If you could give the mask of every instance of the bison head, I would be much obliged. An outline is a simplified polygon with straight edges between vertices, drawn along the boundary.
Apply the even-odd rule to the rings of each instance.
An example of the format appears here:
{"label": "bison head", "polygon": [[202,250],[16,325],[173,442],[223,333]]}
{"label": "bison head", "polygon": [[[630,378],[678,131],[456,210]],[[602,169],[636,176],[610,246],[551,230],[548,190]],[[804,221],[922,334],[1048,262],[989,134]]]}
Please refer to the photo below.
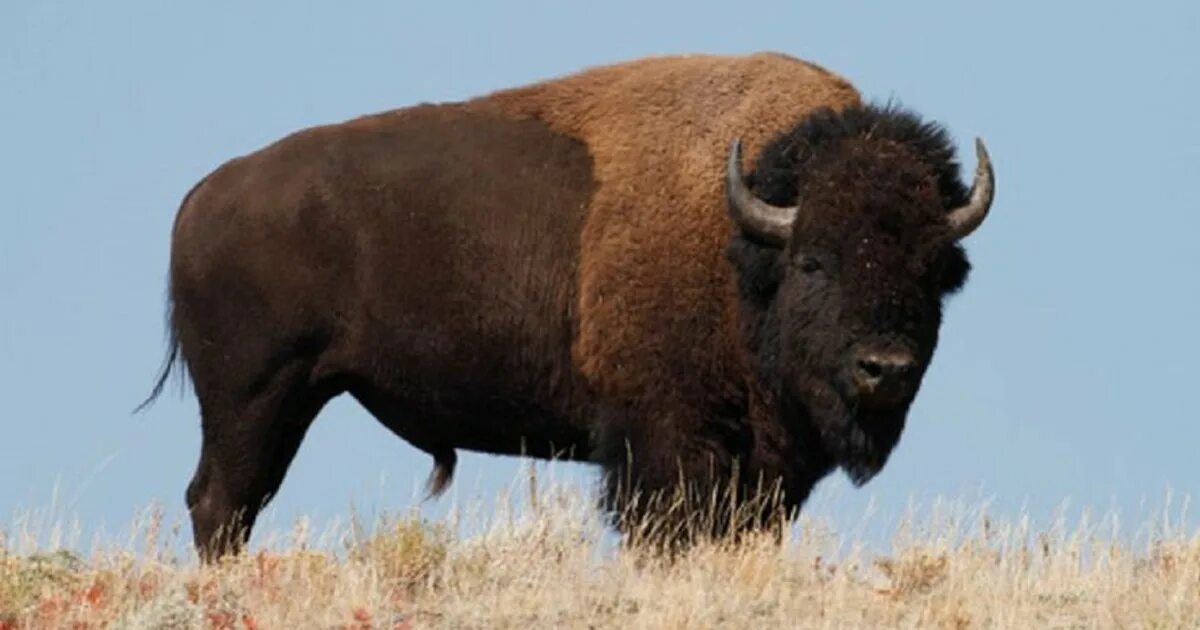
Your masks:
{"label": "bison head", "polygon": [[760,379],[802,452],[841,467],[858,486],[867,481],[882,468],[898,439],[908,411],[937,344],[943,298],[962,287],[970,267],[959,241],[982,223],[990,208],[994,187],[992,169],[982,142],[977,142],[978,166],[970,193],[961,182],[951,142],[940,126],[921,122],[914,114],[886,107],[857,107],[838,112],[822,110],[766,145],[748,178],[741,175],[740,141],[733,141],[725,180],[728,209],[738,229],[727,253],[737,272],[743,334]]}

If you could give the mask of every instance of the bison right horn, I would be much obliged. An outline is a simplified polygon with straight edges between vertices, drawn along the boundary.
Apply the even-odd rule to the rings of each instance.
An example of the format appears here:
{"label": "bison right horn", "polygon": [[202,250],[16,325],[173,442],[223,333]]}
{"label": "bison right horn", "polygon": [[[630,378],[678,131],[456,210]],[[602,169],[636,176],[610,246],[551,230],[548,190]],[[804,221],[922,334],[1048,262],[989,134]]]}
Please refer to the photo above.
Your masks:
{"label": "bison right horn", "polygon": [[952,210],[947,215],[946,220],[950,228],[950,235],[953,240],[960,240],[975,230],[987,216],[994,197],[995,177],[990,158],[982,139],[977,138],[975,143],[977,156],[977,165],[974,182],[971,189],[968,203]]}
{"label": "bison right horn", "polygon": [[772,205],[756,197],[745,183],[741,170],[741,138],[735,138],[731,145],[727,164],[725,186],[727,200],[732,217],[743,232],[776,246],[784,246],[790,237],[793,223],[800,206],[782,207]]}

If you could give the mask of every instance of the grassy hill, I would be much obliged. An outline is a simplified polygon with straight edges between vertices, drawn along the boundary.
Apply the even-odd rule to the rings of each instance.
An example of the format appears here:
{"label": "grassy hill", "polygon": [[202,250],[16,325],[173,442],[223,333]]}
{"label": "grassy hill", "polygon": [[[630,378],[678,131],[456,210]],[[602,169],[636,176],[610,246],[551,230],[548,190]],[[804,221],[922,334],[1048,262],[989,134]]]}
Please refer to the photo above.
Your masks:
{"label": "grassy hill", "polygon": [[842,539],[824,523],[805,515],[782,546],[765,537],[733,545],[704,545],[673,561],[616,545],[578,488],[563,487],[541,492],[539,500],[514,510],[498,509],[483,530],[463,536],[455,519],[432,524],[413,517],[390,518],[368,528],[352,523],[316,538],[302,525],[217,566],[200,567],[179,540],[188,530],[164,527],[160,518],[148,519],[131,542],[120,548],[99,548],[83,556],[65,550],[29,550],[19,531],[5,531],[0,539],[0,628],[510,628],[1007,627],[1101,627],[1200,628],[1200,536],[1156,523],[1140,528],[1145,534],[1126,541],[1114,520],[1034,530],[1026,519],[1000,523],[977,511],[965,520],[917,514],[899,526],[887,553],[872,553],[856,541]]}

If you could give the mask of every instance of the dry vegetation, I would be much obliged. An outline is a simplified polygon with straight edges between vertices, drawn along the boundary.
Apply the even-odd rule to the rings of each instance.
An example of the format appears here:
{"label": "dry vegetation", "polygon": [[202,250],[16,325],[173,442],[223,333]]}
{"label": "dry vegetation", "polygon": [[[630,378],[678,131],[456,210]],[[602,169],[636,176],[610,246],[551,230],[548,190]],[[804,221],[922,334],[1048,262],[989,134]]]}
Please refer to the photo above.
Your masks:
{"label": "dry vegetation", "polygon": [[673,562],[616,546],[577,487],[557,487],[519,510],[496,509],[483,531],[461,536],[461,522],[427,523],[415,518],[390,518],[367,531],[353,523],[314,538],[303,525],[219,566],[200,568],[178,537],[187,530],[166,532],[153,512],[138,524],[134,538],[119,549],[99,549],[85,556],[57,550],[20,522],[0,535],[0,628],[479,628],[972,627],[1200,627],[1200,537],[1158,520],[1135,536],[1120,535],[1114,519],[1098,524],[1057,522],[1040,532],[1024,520],[1000,524],[976,510],[930,510],[901,524],[886,555],[871,553],[808,516],[783,546],[764,538],[730,546],[703,546]]}

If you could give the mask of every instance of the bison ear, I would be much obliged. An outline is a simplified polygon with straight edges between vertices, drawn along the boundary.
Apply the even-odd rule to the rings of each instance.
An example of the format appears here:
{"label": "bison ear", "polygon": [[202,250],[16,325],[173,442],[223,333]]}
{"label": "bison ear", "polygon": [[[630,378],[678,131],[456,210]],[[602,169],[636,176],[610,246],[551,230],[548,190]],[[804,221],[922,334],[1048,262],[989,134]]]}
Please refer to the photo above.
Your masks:
{"label": "bison ear", "polygon": [[737,280],[739,293],[743,300],[755,305],[764,306],[773,298],[782,280],[783,270],[781,250],[777,248],[738,235],[733,238],[726,251],[726,256],[734,269]]}
{"label": "bison ear", "polygon": [[969,274],[971,266],[961,245],[956,243],[952,247],[948,248],[943,255],[943,259],[938,266],[939,270],[938,287],[944,296],[955,293],[963,287]]}

